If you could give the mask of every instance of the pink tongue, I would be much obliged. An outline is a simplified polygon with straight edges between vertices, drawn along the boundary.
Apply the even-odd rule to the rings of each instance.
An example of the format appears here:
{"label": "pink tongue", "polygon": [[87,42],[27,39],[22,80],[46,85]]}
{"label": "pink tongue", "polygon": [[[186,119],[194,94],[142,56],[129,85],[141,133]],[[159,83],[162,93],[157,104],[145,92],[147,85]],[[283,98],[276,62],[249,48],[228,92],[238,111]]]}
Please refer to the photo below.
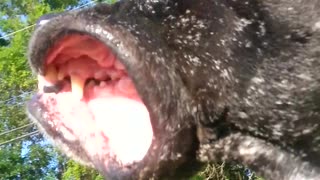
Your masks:
{"label": "pink tongue", "polygon": [[134,100],[124,97],[117,97],[103,98],[93,99],[88,102],[89,108],[94,116],[96,123],[96,128],[101,128],[100,130],[108,137],[110,150],[116,155],[118,159],[122,161],[122,163],[130,163],[141,160],[146,154],[151,143],[153,134],[152,129],[149,118],[149,114],[144,104],[138,101]]}

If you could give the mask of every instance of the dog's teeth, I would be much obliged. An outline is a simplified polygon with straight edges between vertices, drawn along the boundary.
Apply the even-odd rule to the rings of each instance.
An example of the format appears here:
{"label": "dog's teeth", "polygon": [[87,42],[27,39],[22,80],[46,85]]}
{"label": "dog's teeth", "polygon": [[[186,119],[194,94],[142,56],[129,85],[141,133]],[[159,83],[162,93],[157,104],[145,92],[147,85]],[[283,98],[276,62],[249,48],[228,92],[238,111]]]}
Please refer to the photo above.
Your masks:
{"label": "dog's teeth", "polygon": [[83,90],[85,83],[85,79],[84,79],[77,75],[70,75],[71,83],[72,93],[76,99],[77,99],[81,100],[83,96]]}
{"label": "dog's teeth", "polygon": [[46,70],[45,77],[45,79],[49,82],[53,83],[57,82],[58,78],[58,75],[56,67],[52,66],[48,66]]}

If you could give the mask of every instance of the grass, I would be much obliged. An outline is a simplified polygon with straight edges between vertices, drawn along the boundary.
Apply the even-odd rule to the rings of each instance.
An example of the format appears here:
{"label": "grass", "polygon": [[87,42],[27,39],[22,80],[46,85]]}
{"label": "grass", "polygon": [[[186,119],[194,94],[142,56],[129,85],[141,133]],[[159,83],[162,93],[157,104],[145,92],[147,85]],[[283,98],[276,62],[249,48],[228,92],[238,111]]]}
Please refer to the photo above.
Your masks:
{"label": "grass", "polygon": [[231,165],[223,163],[221,164],[209,164],[199,173],[190,179],[191,180],[264,180],[264,179],[255,175],[255,173],[249,170],[243,166],[241,165]]}

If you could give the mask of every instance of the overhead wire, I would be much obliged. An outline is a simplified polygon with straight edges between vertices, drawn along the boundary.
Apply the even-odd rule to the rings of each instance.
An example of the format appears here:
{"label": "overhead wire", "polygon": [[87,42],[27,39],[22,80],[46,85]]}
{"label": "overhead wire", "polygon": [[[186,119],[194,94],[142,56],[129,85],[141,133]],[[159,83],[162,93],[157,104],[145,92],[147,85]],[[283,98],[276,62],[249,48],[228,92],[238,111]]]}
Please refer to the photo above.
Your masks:
{"label": "overhead wire", "polygon": [[0,143],[0,146],[2,146],[13,142],[19,140],[23,139],[28,137],[39,133],[39,130],[35,130],[37,131],[34,131],[30,133],[23,135],[20,136],[9,140],[4,142]]}
{"label": "overhead wire", "polygon": [[[26,30],[35,26],[36,26],[36,22],[35,24],[30,25],[23,28],[10,33],[2,36],[0,36],[0,39],[4,39],[13,35],[22,31]],[[95,3],[97,0],[92,0],[94,1],[91,1],[87,3],[77,7],[73,9],[67,11],[71,11],[75,10],[80,9],[91,4]]]}
{"label": "overhead wire", "polygon": [[1,134],[0,132],[0,136],[1,136],[17,131],[23,129],[32,125],[34,125],[34,123],[30,123],[25,125],[24,125],[10,130],[2,132]]}
{"label": "overhead wire", "polygon": [[77,7],[69,11],[80,9],[83,7],[87,6],[96,2],[98,0],[94,0],[92,1],[91,1],[87,3]]}
{"label": "overhead wire", "polygon": [[11,36],[19,32],[26,30],[35,26],[37,25],[35,24],[30,25],[28,26],[13,32],[0,37],[0,39],[3,39]]}

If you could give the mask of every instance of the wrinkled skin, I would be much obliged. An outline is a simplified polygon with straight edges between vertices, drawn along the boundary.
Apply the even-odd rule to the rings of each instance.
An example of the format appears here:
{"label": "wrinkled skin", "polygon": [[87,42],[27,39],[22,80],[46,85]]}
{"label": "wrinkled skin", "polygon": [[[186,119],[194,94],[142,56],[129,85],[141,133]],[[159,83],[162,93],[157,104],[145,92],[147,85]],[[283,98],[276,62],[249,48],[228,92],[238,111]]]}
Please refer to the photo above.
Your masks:
{"label": "wrinkled skin", "polygon": [[144,159],[125,167],[116,161],[109,160],[108,166],[101,162],[111,157],[93,157],[86,154],[86,149],[77,141],[69,142],[62,134],[51,129],[45,122],[45,110],[29,102],[28,111],[31,117],[57,146],[72,157],[99,170],[108,179],[141,179],[171,177],[178,172],[185,172],[184,167],[195,166],[200,162],[234,161],[248,166],[267,179],[320,179],[320,65],[320,2],[316,0],[303,1],[297,0],[180,0],[140,1],[126,0],[111,6],[101,4],[92,8],[66,13],[56,17],[36,30],[30,42],[29,59],[31,67],[36,74],[45,74],[45,69],[43,60],[48,50],[61,35],[79,32],[95,37],[111,49],[123,64],[131,77],[141,98],[149,111],[154,137],[151,147]]}

